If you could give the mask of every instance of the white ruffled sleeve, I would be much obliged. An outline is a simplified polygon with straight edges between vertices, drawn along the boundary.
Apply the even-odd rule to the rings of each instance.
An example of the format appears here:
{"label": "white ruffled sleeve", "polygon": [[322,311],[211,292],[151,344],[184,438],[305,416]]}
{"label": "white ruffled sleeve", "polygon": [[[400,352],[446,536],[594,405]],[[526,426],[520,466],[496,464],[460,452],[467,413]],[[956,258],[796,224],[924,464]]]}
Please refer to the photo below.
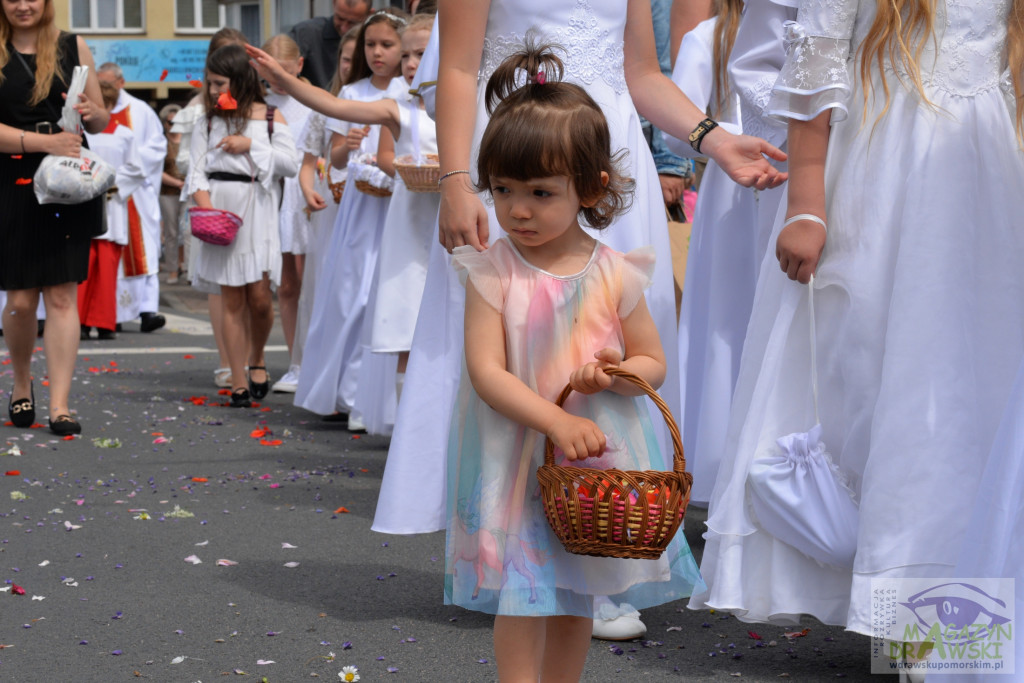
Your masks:
{"label": "white ruffled sleeve", "polygon": [[258,182],[269,192],[281,177],[292,177],[297,174],[299,165],[295,146],[289,126],[278,121],[275,125],[274,131],[269,143],[261,138],[252,138],[249,155],[255,167],[258,171]]}
{"label": "white ruffled sleeve", "polygon": [[201,122],[193,127],[189,149],[189,155],[190,159],[185,184],[185,191],[188,196],[192,196],[198,191],[209,191],[210,187],[206,174],[207,158],[209,150],[209,141],[210,131],[207,126],[205,115]]}
{"label": "white ruffled sleeve", "polygon": [[622,256],[621,281],[621,289],[617,312],[621,320],[630,315],[643,296],[645,290],[651,285],[655,267],[656,255],[653,247],[647,246],[630,251]]}
{"label": "white ruffled sleeve", "polygon": [[500,312],[503,311],[506,294],[507,277],[502,277],[498,264],[499,251],[503,250],[500,239],[487,250],[480,252],[470,245],[456,247],[452,252],[452,264],[458,274],[463,285],[469,280],[488,305]]}
{"label": "white ruffled sleeve", "polygon": [[827,109],[834,109],[831,119],[833,123],[846,119],[848,112],[847,102],[852,93],[851,62],[851,42],[859,0],[803,0],[796,20],[784,23],[784,36],[787,58],[772,93],[767,109],[768,115],[783,119],[811,120]]}

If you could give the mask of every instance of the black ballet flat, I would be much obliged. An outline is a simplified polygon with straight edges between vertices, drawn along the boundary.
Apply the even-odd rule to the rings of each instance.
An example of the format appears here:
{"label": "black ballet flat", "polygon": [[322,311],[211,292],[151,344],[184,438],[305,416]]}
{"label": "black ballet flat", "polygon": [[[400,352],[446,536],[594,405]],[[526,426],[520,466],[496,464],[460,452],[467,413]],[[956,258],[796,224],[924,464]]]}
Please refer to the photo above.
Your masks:
{"label": "black ballet flat", "polygon": [[233,408],[247,408],[252,406],[252,403],[250,399],[250,394],[248,390],[244,388],[235,390],[231,394],[231,402],[230,406]]}
{"label": "black ballet flat", "polygon": [[[248,374],[249,392],[254,399],[262,399],[268,395],[270,388],[270,377],[265,366],[250,366],[248,369]],[[254,370],[263,370],[266,374],[266,381],[258,383],[253,381],[250,373]]]}
{"label": "black ballet flat", "polygon": [[69,414],[58,415],[55,419],[49,419],[49,427],[52,433],[59,436],[64,436],[80,434],[82,430],[81,425],[73,418]]}
{"label": "black ballet flat", "polygon": [[30,398],[25,398],[15,401],[12,399],[9,404],[9,418],[15,427],[24,428],[31,427],[35,422],[34,397],[34,385],[30,385]]}

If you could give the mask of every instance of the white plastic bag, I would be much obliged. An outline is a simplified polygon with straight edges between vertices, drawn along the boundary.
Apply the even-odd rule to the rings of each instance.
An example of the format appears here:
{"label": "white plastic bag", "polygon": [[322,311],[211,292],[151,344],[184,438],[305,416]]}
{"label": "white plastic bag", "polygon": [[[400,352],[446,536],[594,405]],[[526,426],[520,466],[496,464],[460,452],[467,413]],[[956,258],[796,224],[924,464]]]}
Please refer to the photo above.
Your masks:
{"label": "white plastic bag", "polygon": [[82,148],[79,158],[50,155],[44,157],[33,178],[35,196],[40,204],[76,204],[88,201],[104,193],[115,184],[115,169],[90,150]]}
{"label": "white plastic bag", "polygon": [[[88,149],[82,148],[79,158],[47,155],[40,164],[33,179],[33,189],[38,202],[42,204],[76,204],[88,201],[104,193],[114,185],[116,178],[116,169]],[[81,115],[73,108],[87,81],[88,66],[75,66],[59,124],[65,132],[82,135]]]}
{"label": "white plastic bag", "polygon": [[776,440],[776,450],[753,461],[748,474],[747,485],[757,523],[768,533],[823,564],[844,568],[852,568],[857,547],[859,511],[850,488],[821,441],[822,428],[818,419],[818,399],[812,278],[809,288],[811,343],[811,375],[816,425],[807,432],[792,433]]}

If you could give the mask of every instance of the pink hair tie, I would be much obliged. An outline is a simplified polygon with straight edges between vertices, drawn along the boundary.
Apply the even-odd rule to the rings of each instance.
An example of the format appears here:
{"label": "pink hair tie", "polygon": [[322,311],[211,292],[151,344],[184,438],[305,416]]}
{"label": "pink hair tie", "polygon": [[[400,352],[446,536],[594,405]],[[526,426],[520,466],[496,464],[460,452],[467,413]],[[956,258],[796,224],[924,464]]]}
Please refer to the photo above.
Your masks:
{"label": "pink hair tie", "polygon": [[546,77],[544,71],[538,70],[535,80],[536,83],[542,85],[546,83]]}

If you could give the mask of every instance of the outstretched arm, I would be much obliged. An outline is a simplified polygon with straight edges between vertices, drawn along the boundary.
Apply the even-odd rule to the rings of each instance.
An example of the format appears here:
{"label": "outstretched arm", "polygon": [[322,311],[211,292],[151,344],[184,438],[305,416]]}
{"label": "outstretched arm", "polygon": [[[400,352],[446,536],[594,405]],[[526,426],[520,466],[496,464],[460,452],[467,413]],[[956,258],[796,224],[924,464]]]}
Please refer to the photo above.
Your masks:
{"label": "outstretched arm", "polygon": [[282,68],[279,62],[261,49],[251,45],[246,45],[246,49],[261,76],[283,89],[304,105],[329,117],[360,124],[380,124],[388,127],[397,136],[399,124],[399,116],[397,104],[394,100],[386,99],[370,102],[359,102],[341,99],[320,88],[290,74]]}
{"label": "outstretched arm", "polygon": [[[705,118],[705,114],[694,105],[660,70],[655,49],[649,0],[629,0],[624,47],[625,57],[624,64],[627,83],[637,110],[657,127],[676,138],[686,140],[693,129]],[[781,161],[787,156],[777,148],[758,138],[732,134],[718,127],[704,137],[700,151],[714,159],[734,181],[744,186],[764,189],[777,186],[786,180],[787,176],[772,166],[764,156]]]}

